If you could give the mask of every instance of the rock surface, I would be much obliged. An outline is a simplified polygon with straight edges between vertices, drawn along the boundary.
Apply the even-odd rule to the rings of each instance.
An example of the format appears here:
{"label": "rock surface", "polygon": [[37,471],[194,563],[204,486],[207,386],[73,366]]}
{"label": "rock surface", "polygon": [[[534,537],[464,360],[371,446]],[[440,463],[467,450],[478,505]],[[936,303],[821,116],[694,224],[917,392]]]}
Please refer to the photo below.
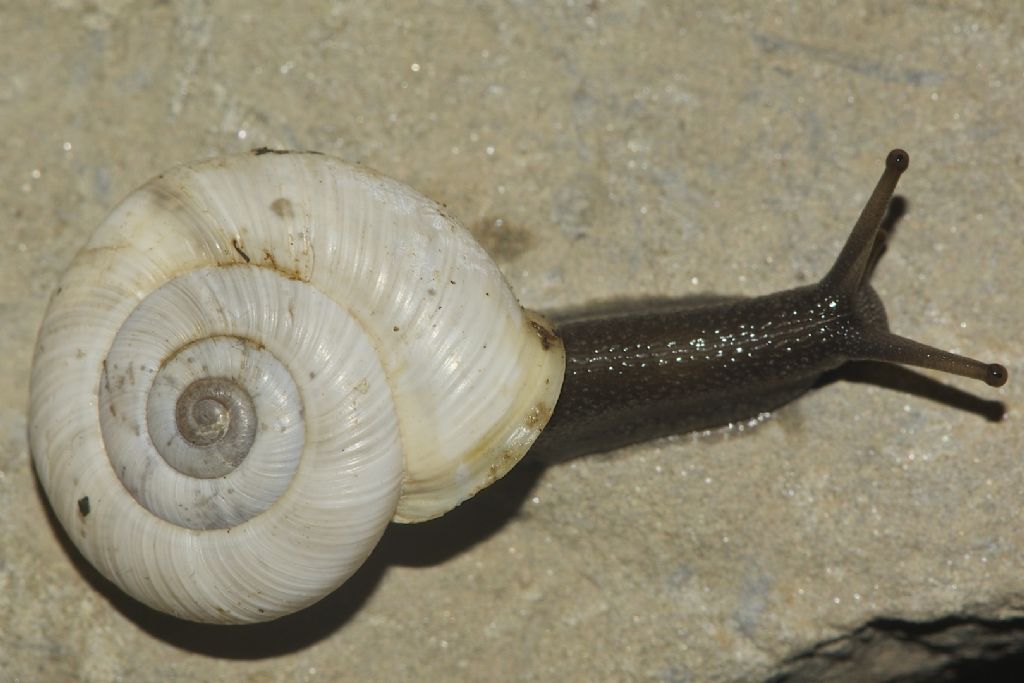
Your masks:
{"label": "rock surface", "polygon": [[[4,4],[0,57],[3,241],[0,271],[0,679],[15,681],[396,680],[947,681],[1024,649],[1024,575],[1022,395],[1024,164],[1020,143],[1024,13],[1014,4],[920,2],[897,9],[856,1],[823,11],[817,3],[514,3],[467,9],[452,3],[298,3],[18,0]],[[893,145],[909,149],[914,161],[900,188],[910,206],[874,278],[896,332],[1008,365],[1012,380],[1002,391],[936,375],[869,366],[853,369],[762,422],[706,435],[684,435],[546,469],[528,464],[449,516],[418,527],[394,527],[354,581],[319,605],[281,622],[247,629],[196,626],[150,613],[95,576],[55,527],[32,474],[26,438],[26,401],[34,336],[60,273],[110,206],[146,178],[187,159],[263,146],[315,149],[374,167],[445,203],[488,247],[526,306],[550,311],[621,296],[658,297],[711,292],[752,295],[813,280],[830,265]]]}

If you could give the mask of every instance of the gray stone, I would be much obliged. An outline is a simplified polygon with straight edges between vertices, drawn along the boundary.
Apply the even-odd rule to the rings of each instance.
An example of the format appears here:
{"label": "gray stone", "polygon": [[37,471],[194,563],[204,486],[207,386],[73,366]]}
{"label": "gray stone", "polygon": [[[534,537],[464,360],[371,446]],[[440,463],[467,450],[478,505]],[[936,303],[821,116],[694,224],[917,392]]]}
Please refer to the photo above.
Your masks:
{"label": "gray stone", "polygon": [[[825,9],[811,2],[717,4],[562,2],[481,5],[378,3],[22,0],[5,4],[0,59],[2,245],[0,266],[0,681],[434,680],[873,681],[948,680],[971,659],[995,659],[1020,651],[1024,587],[1022,392],[1024,165],[1020,141],[1024,52],[1016,4],[925,3],[895,7],[856,1]],[[547,310],[630,297],[761,293],[810,281],[827,270],[879,173],[887,149],[903,145],[914,160],[900,187],[911,205],[874,277],[896,332],[1008,365],[1011,381],[999,391],[963,380],[869,368],[827,384],[758,424],[671,438],[543,470],[527,465],[448,517],[418,527],[393,527],[364,570],[326,602],[281,623],[245,629],[218,629],[177,622],[141,609],[93,573],[54,526],[32,474],[26,438],[26,406],[33,339],[58,276],[112,204],[147,178],[178,162],[262,146],[316,149],[371,166],[444,203],[488,244],[525,306]]]}

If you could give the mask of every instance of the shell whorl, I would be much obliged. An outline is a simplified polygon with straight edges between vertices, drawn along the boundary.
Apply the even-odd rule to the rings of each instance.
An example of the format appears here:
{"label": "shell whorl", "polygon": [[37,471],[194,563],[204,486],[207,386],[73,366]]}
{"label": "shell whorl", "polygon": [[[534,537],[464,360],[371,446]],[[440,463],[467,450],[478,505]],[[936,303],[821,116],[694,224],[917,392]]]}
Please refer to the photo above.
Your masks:
{"label": "shell whorl", "polygon": [[496,267],[465,230],[433,203],[398,183],[315,154],[255,154],[221,158],[171,170],[129,196],[102,224],[65,274],[41,329],[32,371],[30,436],[37,472],[59,519],[83,554],[105,575],[147,605],[196,621],[239,622],[271,619],[315,602],[342,583],[363,562],[389,521],[417,521],[438,516],[507,472],[528,449],[551,413],[561,383],[565,354],[542,320],[522,310]]}

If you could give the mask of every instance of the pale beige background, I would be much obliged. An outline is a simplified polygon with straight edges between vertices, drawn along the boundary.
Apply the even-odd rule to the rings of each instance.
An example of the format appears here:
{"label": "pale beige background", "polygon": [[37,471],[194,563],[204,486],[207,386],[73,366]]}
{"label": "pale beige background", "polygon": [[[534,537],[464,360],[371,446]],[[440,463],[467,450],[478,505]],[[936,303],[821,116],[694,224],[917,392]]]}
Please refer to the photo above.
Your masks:
{"label": "pale beige background", "polygon": [[[950,2],[739,2],[277,2],[178,0],[5,0],[0,6],[0,236],[0,681],[596,680],[753,681],[800,665],[785,660],[880,617],[924,621],[948,616],[997,620],[1024,614],[1021,452],[1024,143],[1024,17],[1020,3]],[[352,583],[317,607],[276,625],[241,629],[199,627],[152,614],[123,597],[84,566],[54,528],[33,479],[26,439],[26,402],[33,338],[59,274],[110,206],[144,180],[176,162],[264,145],[319,150],[374,167],[445,203],[488,247],[526,306],[547,310],[625,295],[756,294],[812,280],[827,270],[893,145],[910,149],[913,165],[900,187],[911,207],[874,279],[898,332],[1008,365],[1012,381],[1003,391],[943,378],[975,399],[897,374],[869,372],[875,383],[834,381],[755,428],[707,437],[683,436],[551,469],[521,468],[479,500],[423,528],[396,528]],[[871,676],[932,665],[903,652]],[[989,400],[1004,402],[1002,423],[985,420]],[[880,385],[924,384],[921,395]]]}

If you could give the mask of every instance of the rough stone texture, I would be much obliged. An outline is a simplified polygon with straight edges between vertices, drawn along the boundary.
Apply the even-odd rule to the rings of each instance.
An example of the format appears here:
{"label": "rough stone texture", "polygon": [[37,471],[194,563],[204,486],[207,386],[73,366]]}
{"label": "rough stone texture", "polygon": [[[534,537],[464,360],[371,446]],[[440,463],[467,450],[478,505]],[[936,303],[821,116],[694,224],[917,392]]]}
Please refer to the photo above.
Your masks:
{"label": "rough stone texture", "polygon": [[[5,681],[628,680],[682,681],[945,680],[972,670],[970,660],[1008,656],[1024,647],[1024,583],[1022,374],[1024,221],[1020,112],[1024,110],[1024,12],[1020,3],[918,2],[893,9],[876,2],[683,3],[533,2],[466,7],[457,3],[205,2],[201,0],[7,0],[0,9],[0,110],[3,249],[0,256],[0,679]],[[319,150],[372,166],[445,203],[486,243],[526,306],[557,309],[620,296],[760,293],[813,279],[828,268],[892,146],[906,146],[914,161],[900,188],[911,206],[874,278],[896,331],[1008,365],[1012,382],[1002,390],[931,374],[862,366],[755,426],[673,438],[548,469],[526,466],[446,518],[414,528],[394,528],[352,583],[313,609],[278,623],[254,628],[206,628],[155,615],[128,600],[84,565],[54,526],[32,476],[26,438],[26,400],[33,339],[58,275],[113,203],[145,179],[176,162],[264,145]]]}

